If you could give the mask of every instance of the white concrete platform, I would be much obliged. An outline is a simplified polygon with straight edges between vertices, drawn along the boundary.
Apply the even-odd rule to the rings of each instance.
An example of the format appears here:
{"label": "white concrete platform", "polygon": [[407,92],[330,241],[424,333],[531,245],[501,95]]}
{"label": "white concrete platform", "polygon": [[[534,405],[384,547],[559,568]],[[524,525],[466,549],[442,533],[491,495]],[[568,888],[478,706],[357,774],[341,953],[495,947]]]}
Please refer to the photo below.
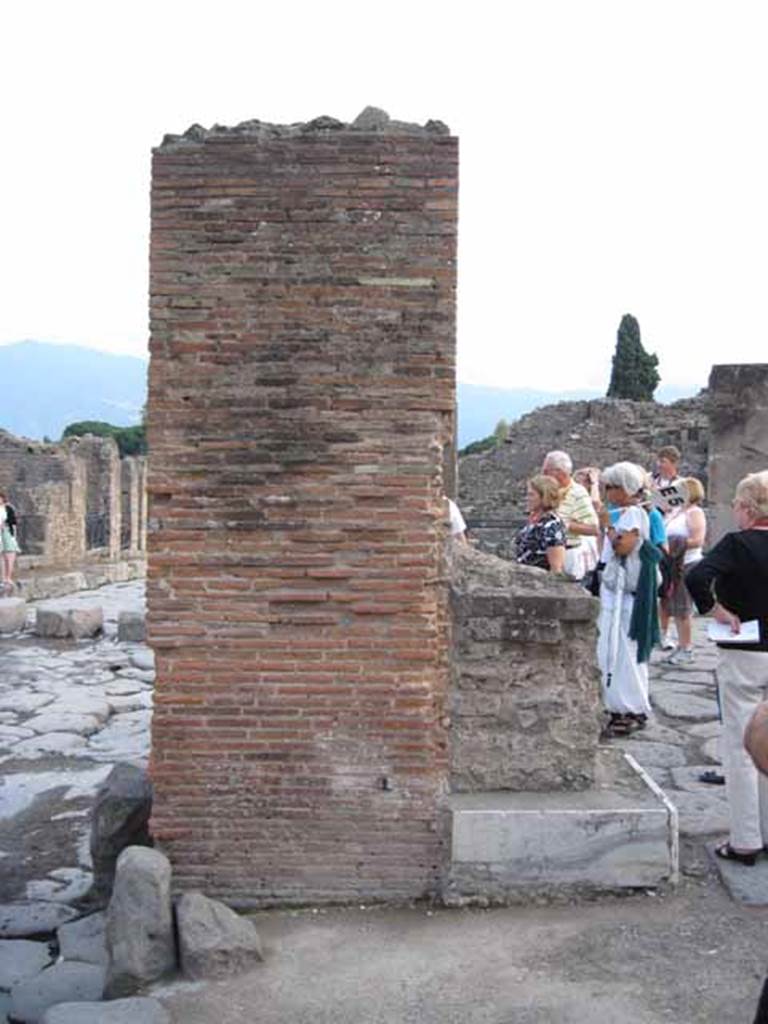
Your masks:
{"label": "white concrete platform", "polygon": [[497,792],[453,795],[450,799],[452,854],[446,897],[447,903],[480,901],[507,902],[532,891],[551,894],[571,890],[614,890],[622,888],[647,888],[678,881],[678,825],[676,808],[631,757],[623,755],[613,763],[612,782],[583,792],[532,793]]}

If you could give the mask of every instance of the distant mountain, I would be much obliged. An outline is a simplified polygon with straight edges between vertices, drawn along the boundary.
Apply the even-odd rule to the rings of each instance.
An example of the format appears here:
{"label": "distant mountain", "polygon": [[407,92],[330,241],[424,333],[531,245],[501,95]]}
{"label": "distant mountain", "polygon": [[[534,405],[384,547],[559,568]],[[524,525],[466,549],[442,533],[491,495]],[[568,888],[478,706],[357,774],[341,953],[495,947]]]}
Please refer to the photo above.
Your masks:
{"label": "distant mountain", "polygon": [[[501,418],[510,422],[538,407],[563,401],[587,400],[605,397],[604,392],[586,389],[559,392],[522,388],[505,389],[467,384],[459,382],[457,386],[458,421],[458,447],[463,448],[469,443],[489,436]],[[697,388],[660,387],[656,393],[656,400],[662,403],[668,403],[699,393]]]}
{"label": "distant mountain", "polygon": [[66,425],[79,420],[103,420],[118,426],[128,426],[138,423],[146,397],[147,361],[137,357],[113,354],[73,345],[60,345],[34,341],[23,342],[0,346],[0,427],[16,435],[37,439],[47,437],[58,441]]}

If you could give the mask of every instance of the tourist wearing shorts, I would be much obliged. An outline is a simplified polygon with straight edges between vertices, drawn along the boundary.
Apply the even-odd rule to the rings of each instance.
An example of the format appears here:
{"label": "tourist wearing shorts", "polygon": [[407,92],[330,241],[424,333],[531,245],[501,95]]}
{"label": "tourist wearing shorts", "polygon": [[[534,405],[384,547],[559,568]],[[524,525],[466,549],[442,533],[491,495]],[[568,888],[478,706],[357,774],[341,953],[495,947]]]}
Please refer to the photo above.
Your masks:
{"label": "tourist wearing shorts", "polygon": [[13,578],[16,558],[20,551],[16,536],[16,519],[15,512],[12,506],[8,504],[6,495],[0,492],[0,556],[2,560],[2,579],[0,583],[0,596],[6,596],[14,590]]}

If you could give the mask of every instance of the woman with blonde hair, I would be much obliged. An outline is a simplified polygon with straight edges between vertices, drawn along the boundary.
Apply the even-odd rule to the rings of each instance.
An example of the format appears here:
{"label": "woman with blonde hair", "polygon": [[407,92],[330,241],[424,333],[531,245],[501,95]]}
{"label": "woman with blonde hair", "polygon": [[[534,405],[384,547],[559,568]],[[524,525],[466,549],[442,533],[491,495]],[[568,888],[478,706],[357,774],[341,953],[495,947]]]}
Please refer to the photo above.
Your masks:
{"label": "woman with blonde hair", "polygon": [[527,485],[528,522],[518,533],[515,539],[516,559],[518,563],[556,572],[563,572],[565,560],[566,537],[564,524],[556,510],[560,502],[561,492],[559,482],[551,477],[541,474],[531,478]]}
{"label": "woman with blonde hair", "polygon": [[[715,849],[721,858],[752,866],[768,841],[768,779],[758,773],[744,746],[745,729],[758,704],[768,698],[768,474],[767,470],[746,476],[737,486],[733,506],[733,516],[738,530],[729,533],[686,574],[685,582],[699,611],[704,614],[712,610],[716,620],[730,629],[730,635],[718,643],[717,677],[723,722],[722,749],[730,823],[730,838]],[[756,631],[741,640],[742,624],[756,622]]]}
{"label": "woman with blonde hair", "polygon": [[677,647],[666,660],[670,664],[691,664],[695,659],[692,640],[693,605],[684,581],[685,573],[701,560],[706,532],[706,518],[701,504],[704,499],[704,487],[695,477],[682,480],[687,497],[685,503],[671,511],[666,520],[666,533],[669,550],[669,577],[660,602],[660,622],[663,648],[670,644],[666,639],[670,621],[674,617],[678,640]]}

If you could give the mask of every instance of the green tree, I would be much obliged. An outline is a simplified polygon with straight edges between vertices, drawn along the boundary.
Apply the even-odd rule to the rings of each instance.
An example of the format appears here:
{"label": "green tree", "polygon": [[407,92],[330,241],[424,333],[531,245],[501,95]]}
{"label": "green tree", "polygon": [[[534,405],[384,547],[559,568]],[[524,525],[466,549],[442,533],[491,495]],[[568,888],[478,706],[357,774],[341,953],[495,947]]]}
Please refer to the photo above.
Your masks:
{"label": "green tree", "polygon": [[493,436],[497,447],[501,447],[505,442],[509,432],[509,423],[503,418],[497,422],[493,432]]}
{"label": "green tree", "polygon": [[654,392],[660,380],[658,369],[658,356],[647,353],[642,345],[639,324],[635,317],[625,313],[618,328],[616,349],[612,361],[612,372],[607,397],[612,398],[631,399],[639,401],[652,401]]}
{"label": "green tree", "polygon": [[88,434],[103,437],[113,437],[117,444],[121,456],[147,454],[147,448],[144,423],[129,427],[119,427],[103,421],[79,421],[69,425],[63,430],[62,439],[72,436],[81,436]]}

